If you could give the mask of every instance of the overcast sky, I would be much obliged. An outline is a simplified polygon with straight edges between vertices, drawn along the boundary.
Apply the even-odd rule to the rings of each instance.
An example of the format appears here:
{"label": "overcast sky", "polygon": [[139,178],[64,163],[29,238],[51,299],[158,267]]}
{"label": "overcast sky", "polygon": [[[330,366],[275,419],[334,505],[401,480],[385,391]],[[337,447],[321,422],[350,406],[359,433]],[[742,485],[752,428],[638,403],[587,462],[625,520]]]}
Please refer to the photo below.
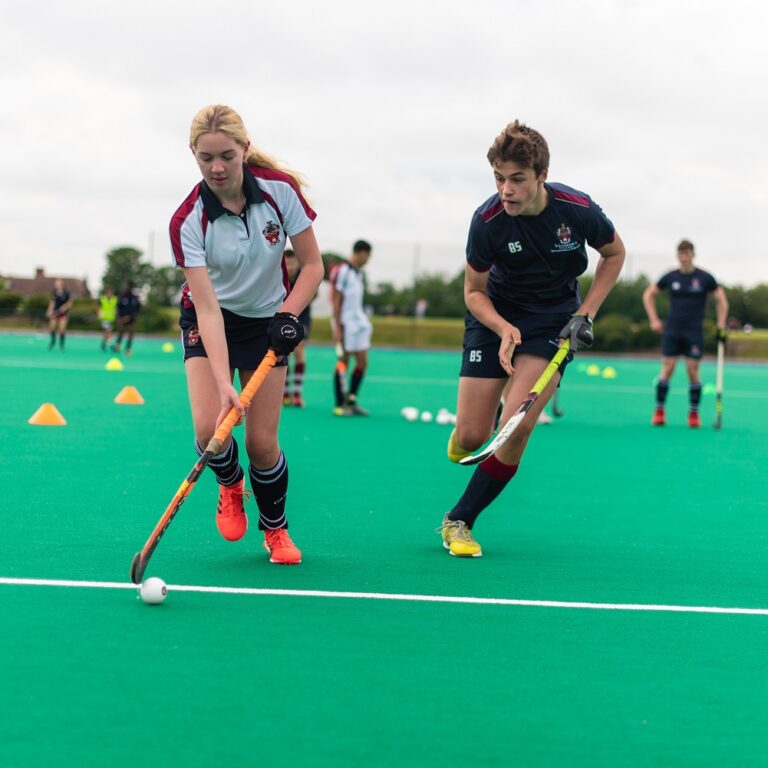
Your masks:
{"label": "overcast sky", "polygon": [[322,250],[347,250],[354,239],[365,237],[376,246],[368,269],[371,282],[411,280],[414,271],[454,275],[462,269],[466,234],[472,211],[495,190],[485,154],[504,125],[517,117],[542,132],[551,146],[550,178],[589,193],[612,219],[628,248],[627,277],[656,276],[674,265],[675,243],[684,236],[697,244],[697,263],[728,285],[768,282],[764,224],[768,208],[767,5],[757,0],[713,4],[692,0],[526,0],[455,2],[311,0],[200,2],[196,0],[68,0],[64,3],[0,0],[0,69],[2,162],[0,166],[0,273],[25,276],[41,265],[50,273],[87,277],[93,291],[100,287],[106,251],[119,245],[135,245],[157,265],[171,263],[166,229],[171,215],[200,177],[187,145],[190,118],[204,104],[225,102],[241,112],[253,142],[309,178],[309,197],[318,214],[315,227]]}

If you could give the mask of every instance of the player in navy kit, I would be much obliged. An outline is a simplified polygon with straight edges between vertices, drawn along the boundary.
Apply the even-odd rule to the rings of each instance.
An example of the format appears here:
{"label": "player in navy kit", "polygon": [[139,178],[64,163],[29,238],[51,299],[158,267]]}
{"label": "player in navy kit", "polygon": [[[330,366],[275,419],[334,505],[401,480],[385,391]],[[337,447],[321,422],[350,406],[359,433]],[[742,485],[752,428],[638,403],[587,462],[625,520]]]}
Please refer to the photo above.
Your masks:
{"label": "player in navy kit", "polygon": [[125,355],[131,356],[137,316],[141,306],[140,300],[134,291],[134,284],[131,280],[127,280],[122,287],[118,297],[116,325],[116,340],[112,350],[119,354],[124,335],[126,338]]}
{"label": "player in navy kit", "polygon": [[[291,370],[291,360],[289,359],[286,374],[286,381],[283,401],[283,405],[303,408],[305,404],[302,395],[302,390],[306,369],[306,346],[311,330],[311,303],[297,316],[303,328],[304,337],[292,353],[293,370]],[[284,263],[289,282],[292,289],[298,278],[300,271],[298,260],[293,249],[286,248],[284,252]]]}
{"label": "player in navy kit", "polygon": [[61,350],[64,351],[66,332],[68,321],[68,315],[72,305],[72,300],[69,292],[66,288],[63,280],[57,278],[55,280],[46,314],[49,319],[49,328],[50,336],[49,351],[55,347],[57,330],[59,335],[59,345]]}
{"label": "player in navy kit", "polygon": [[[282,358],[253,398],[245,424],[245,448],[249,462],[248,473],[259,512],[259,527],[264,533],[264,545],[273,563],[300,564],[302,554],[289,535],[285,509],[288,486],[288,464],[277,437],[284,387],[286,358],[301,340],[304,332],[297,317],[311,301],[323,277],[323,266],[312,225],[315,215],[301,194],[302,178],[252,147],[241,117],[229,107],[214,104],[199,111],[192,121],[189,144],[203,177],[175,213],[169,229],[176,264],[183,269],[186,280],[182,293],[180,319],[188,387],[198,454],[203,452],[216,427],[234,405],[241,417],[246,415],[232,382],[236,369],[244,386],[270,348]],[[244,537],[247,527],[244,480],[237,441],[232,437],[209,463],[219,482],[219,505],[215,521],[222,536],[231,542]],[[290,293],[282,258],[289,238],[302,271]]]}
{"label": "player in navy kit", "polygon": [[[656,406],[652,419],[653,426],[662,426],[666,423],[665,406],[670,383],[679,356],[685,356],[689,385],[689,404],[688,427],[700,428],[699,408],[702,390],[699,368],[704,346],[703,331],[703,322],[708,294],[713,293],[716,305],[717,338],[725,341],[728,303],[725,293],[711,274],[694,266],[694,245],[688,240],[682,240],[676,249],[680,268],[664,274],[655,285],[649,285],[643,295],[643,302],[652,330],[662,334],[662,367],[656,389]],[[659,319],[655,303],[656,295],[665,290],[669,292],[669,314],[664,323]]]}
{"label": "player in navy kit", "polygon": [[[510,378],[501,423],[507,422],[556,353],[561,339],[569,338],[572,351],[590,343],[592,320],[619,276],[625,255],[623,243],[610,220],[589,196],[562,184],[548,183],[549,151],[543,135],[516,120],[495,139],[487,156],[493,170],[497,192],[477,209],[471,221],[467,247],[464,290],[466,310],[463,358],[459,382],[456,426],[449,440],[448,457],[456,462],[482,445],[490,437],[500,396]],[[471,533],[478,515],[498,496],[516,472],[538,417],[561,379],[562,367],[509,439],[491,457],[478,464],[461,498],[444,518],[440,529],[444,546],[455,556],[478,557],[483,551]],[[581,301],[577,279],[588,267],[587,244],[600,253],[591,290]]]}

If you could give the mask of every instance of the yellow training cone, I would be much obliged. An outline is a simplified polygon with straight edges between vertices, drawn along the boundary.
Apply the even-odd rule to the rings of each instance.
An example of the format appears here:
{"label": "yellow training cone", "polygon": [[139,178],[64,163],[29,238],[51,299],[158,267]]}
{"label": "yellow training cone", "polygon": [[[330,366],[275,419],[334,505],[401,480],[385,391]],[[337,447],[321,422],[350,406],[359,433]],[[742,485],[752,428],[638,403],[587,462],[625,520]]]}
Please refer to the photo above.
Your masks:
{"label": "yellow training cone", "polygon": [[168,353],[173,352],[174,350],[174,346],[171,342],[167,342],[162,345],[162,351]]}
{"label": "yellow training cone", "polygon": [[117,358],[111,358],[105,366],[105,369],[109,371],[121,371],[125,369],[121,361]]}
{"label": "yellow training cone", "polygon": [[44,403],[28,420],[28,424],[44,426],[63,426],[67,424],[65,419],[55,406],[51,403]]}
{"label": "yellow training cone", "polygon": [[138,391],[134,386],[125,386],[115,398],[113,402],[120,404],[139,405],[144,404],[145,401]]}
{"label": "yellow training cone", "polygon": [[586,372],[588,376],[599,376],[601,372],[600,368],[597,364],[592,364],[587,367]]}
{"label": "yellow training cone", "polygon": [[603,370],[602,375],[604,378],[611,379],[615,379],[618,374],[614,367],[608,366]]}

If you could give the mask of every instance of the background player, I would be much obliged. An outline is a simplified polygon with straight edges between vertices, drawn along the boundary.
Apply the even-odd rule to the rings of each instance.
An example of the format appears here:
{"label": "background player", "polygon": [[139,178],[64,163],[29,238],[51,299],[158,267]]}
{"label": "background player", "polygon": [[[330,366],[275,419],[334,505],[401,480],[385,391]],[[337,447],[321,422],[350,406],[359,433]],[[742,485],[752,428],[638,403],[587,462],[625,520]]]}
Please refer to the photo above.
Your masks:
{"label": "background player", "polygon": [[[364,307],[365,281],[362,269],[370,258],[372,247],[365,239],[354,242],[351,257],[335,266],[330,275],[333,337],[339,352],[334,375],[335,403],[334,414],[339,415],[369,415],[358,403],[358,394],[367,368],[372,326]],[[347,372],[350,355],[354,357],[355,365],[347,388]]]}
{"label": "background player", "polygon": [[[728,310],[728,302],[725,293],[711,274],[694,266],[694,245],[688,240],[682,240],[677,247],[677,256],[680,267],[663,275],[655,285],[649,285],[643,293],[643,302],[652,330],[662,334],[662,366],[656,389],[656,406],[652,419],[653,426],[663,426],[666,420],[665,407],[670,382],[679,356],[685,356],[689,385],[689,404],[688,427],[700,428],[699,408],[702,390],[699,369],[704,346],[703,323],[708,293],[713,293],[716,305],[717,338],[725,341]],[[669,291],[669,314],[664,324],[657,313],[655,298],[663,290]]]}
{"label": "background player", "polygon": [[58,331],[60,349],[64,350],[69,311],[72,306],[72,301],[70,293],[66,288],[63,280],[57,278],[54,282],[54,286],[51,293],[51,297],[46,311],[46,315],[49,319],[49,329],[50,337],[49,350],[53,349],[56,343],[56,335]]}
{"label": "background player", "polygon": [[113,349],[115,353],[119,353],[124,334],[126,338],[126,345],[125,354],[129,357],[132,353],[132,345],[135,329],[136,319],[141,306],[140,300],[134,291],[134,283],[130,279],[124,283],[118,298],[117,311],[117,337]]}
{"label": "background player", "polygon": [[[465,322],[464,349],[459,383],[456,427],[449,440],[448,455],[455,462],[482,445],[490,436],[499,399],[511,377],[501,422],[506,423],[546,367],[564,337],[570,339],[572,349],[591,344],[592,320],[619,276],[624,259],[624,246],[612,223],[590,196],[562,184],[548,183],[549,151],[543,135],[516,120],[495,139],[487,155],[493,170],[497,191],[474,212],[469,232],[464,292],[467,311]],[[461,498],[444,518],[440,529],[443,543],[453,556],[477,557],[483,554],[479,543],[473,538],[472,529],[479,514],[498,496],[515,474],[537,419],[562,376],[558,372],[507,442],[476,468]],[[588,267],[587,243],[601,253],[592,285],[584,300],[580,300],[577,278]]]}
{"label": "background player", "polygon": [[101,345],[101,350],[106,351],[110,342],[113,328],[116,320],[118,298],[114,294],[113,290],[111,286],[106,286],[102,295],[99,299],[99,303],[98,318],[101,324],[103,333]]}
{"label": "background player", "polygon": [[[302,340],[295,349],[288,361],[286,372],[286,382],[283,400],[283,404],[303,408],[305,404],[302,397],[302,390],[304,378],[306,371],[306,346],[311,330],[311,303],[297,316],[305,332]],[[287,248],[284,252],[284,264],[292,291],[300,272],[298,260],[293,249]],[[291,371],[291,357],[294,362]]]}
{"label": "background player", "polygon": [[[233,406],[244,416],[244,410],[232,382],[236,369],[244,386],[270,348],[284,359],[301,340],[303,330],[297,316],[308,305],[323,277],[323,264],[312,227],[315,214],[301,195],[302,179],[252,146],[241,117],[230,107],[215,104],[199,111],[192,121],[189,143],[203,178],[174,214],[169,228],[176,264],[183,269],[186,280],[182,294],[180,314],[187,382],[197,449],[201,454],[218,424]],[[245,447],[249,462],[248,472],[259,511],[259,528],[264,531],[264,546],[274,564],[300,564],[302,554],[289,535],[285,506],[288,489],[288,463],[277,438],[285,380],[285,361],[273,369],[253,398],[245,424]],[[237,541],[245,535],[248,523],[244,505],[244,471],[240,464],[238,442],[232,437],[209,463],[219,482],[219,504],[215,522],[226,540]],[[289,237],[302,271],[288,295],[282,256]]]}

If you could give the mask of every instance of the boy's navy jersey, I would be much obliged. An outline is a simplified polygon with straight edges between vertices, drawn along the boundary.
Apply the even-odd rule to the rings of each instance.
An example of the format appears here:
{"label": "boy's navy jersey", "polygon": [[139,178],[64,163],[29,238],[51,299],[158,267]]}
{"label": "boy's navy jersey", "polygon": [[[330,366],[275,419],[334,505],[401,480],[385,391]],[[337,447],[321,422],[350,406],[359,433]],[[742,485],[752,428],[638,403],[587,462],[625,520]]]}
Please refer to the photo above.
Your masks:
{"label": "boy's navy jersey", "polygon": [[54,288],[51,293],[51,297],[54,303],[53,310],[55,312],[57,311],[70,300],[70,293],[66,289],[58,293]]}
{"label": "boy's navy jersey", "polygon": [[121,317],[132,316],[136,315],[140,308],[140,302],[138,296],[132,293],[126,295],[124,294],[120,295],[118,302],[117,315]]}
{"label": "boy's navy jersey", "polygon": [[678,269],[670,272],[661,277],[657,283],[657,288],[661,290],[669,290],[670,308],[669,315],[665,322],[665,328],[701,330],[706,306],[707,295],[718,288],[718,283],[711,274],[703,270],[696,268],[690,273],[684,273]]}
{"label": "boy's navy jersey", "polygon": [[471,223],[466,251],[468,263],[478,272],[490,271],[487,294],[500,314],[511,317],[525,314],[574,313],[580,305],[577,277],[586,271],[588,264],[586,245],[598,249],[614,240],[615,228],[596,203],[586,194],[559,183],[545,183],[549,201],[543,211],[535,216],[510,216],[505,212],[499,195],[495,194],[476,210]]}

